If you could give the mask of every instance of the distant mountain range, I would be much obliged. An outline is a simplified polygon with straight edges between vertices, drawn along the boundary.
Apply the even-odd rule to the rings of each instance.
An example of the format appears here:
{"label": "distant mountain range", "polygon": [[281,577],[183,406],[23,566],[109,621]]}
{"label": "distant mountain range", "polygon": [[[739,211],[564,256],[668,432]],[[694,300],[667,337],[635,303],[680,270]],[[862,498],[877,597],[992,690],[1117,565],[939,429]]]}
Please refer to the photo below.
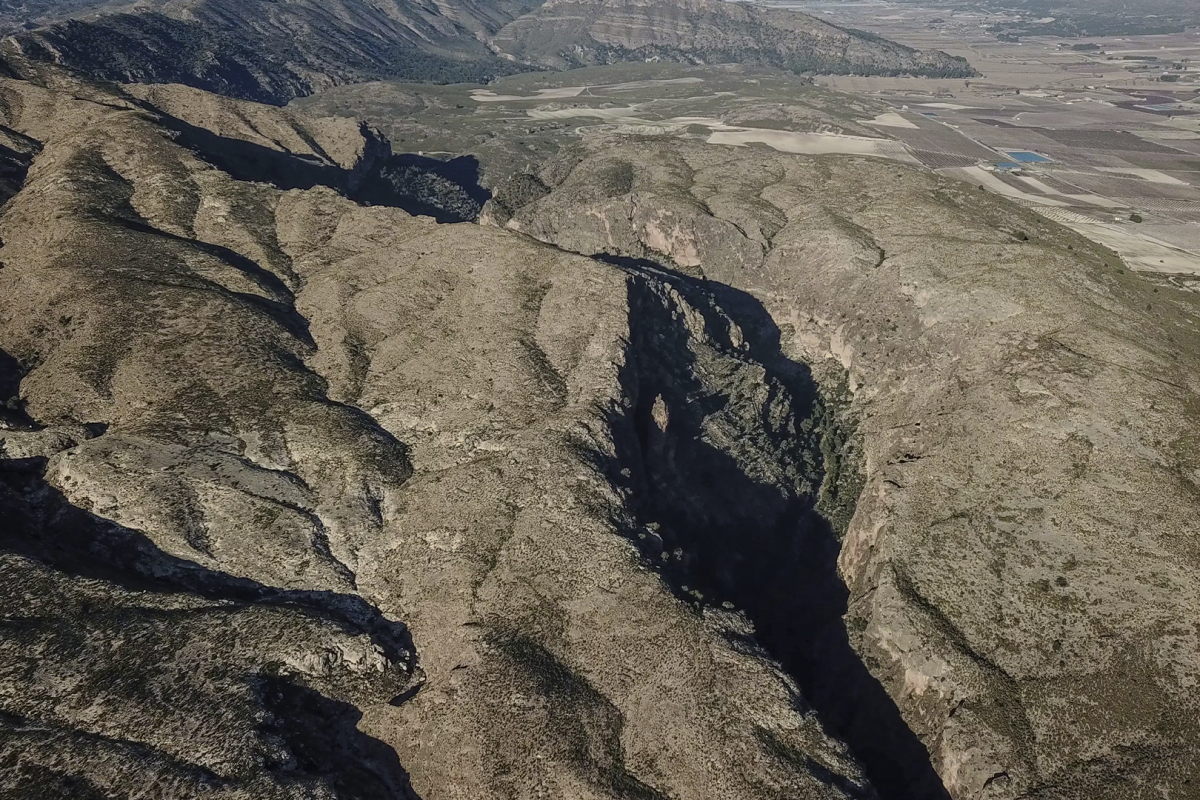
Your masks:
{"label": "distant mountain range", "polygon": [[514,72],[622,61],[746,62],[767,64],[801,73],[904,74],[957,77],[975,74],[967,62],[936,51],[918,51],[863,32],[845,30],[803,14],[711,0],[508,0],[486,3],[469,0],[293,0],[149,0],[132,4],[79,0],[68,4],[0,3],[0,18],[10,32],[3,47],[32,59],[65,65],[93,78],[129,83],[180,83],[229,96],[278,104],[335,85],[381,79],[439,83],[480,82]]}
{"label": "distant mountain range", "polygon": [[328,86],[384,77],[427,82],[478,82],[527,68],[496,56],[485,43],[487,37],[533,5],[519,0],[484,5],[462,0],[436,4],[396,0],[300,0],[283,4],[266,0],[169,0],[144,4],[133,11],[118,11],[56,22],[11,36],[4,44],[33,59],[66,65],[94,78],[124,82],[180,83],[233,97],[280,104]]}

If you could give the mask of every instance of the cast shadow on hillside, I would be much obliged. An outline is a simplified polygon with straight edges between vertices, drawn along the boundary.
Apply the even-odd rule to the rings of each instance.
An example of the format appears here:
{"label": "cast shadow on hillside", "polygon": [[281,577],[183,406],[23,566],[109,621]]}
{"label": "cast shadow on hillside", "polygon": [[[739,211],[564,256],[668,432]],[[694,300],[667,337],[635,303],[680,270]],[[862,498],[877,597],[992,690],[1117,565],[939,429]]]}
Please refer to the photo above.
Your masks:
{"label": "cast shadow on hillside", "polygon": [[351,198],[361,202],[398,207],[410,214],[432,217],[440,223],[472,222],[477,219],[484,205],[491,197],[491,193],[480,184],[480,165],[476,156],[466,155],[444,160],[407,153],[392,156],[377,174],[370,177]]}
{"label": "cast shadow on hillside", "polygon": [[361,131],[368,148],[376,147],[379,153],[365,165],[348,170],[335,163],[315,141],[307,140],[316,155],[290,153],[240,139],[222,136],[147,106],[176,136],[177,142],[237,180],[270,184],[281,190],[306,190],[321,186],[331,188],[358,203],[398,208],[414,215],[431,216],[441,223],[474,221],[491,194],[479,184],[479,161],[473,156],[463,156],[445,161],[413,154],[389,154],[390,147],[363,124]]}
{"label": "cast shadow on hillside", "polygon": [[187,593],[214,600],[287,607],[332,622],[350,635],[367,635],[390,659],[406,661],[415,650],[407,627],[386,617],[360,597],[328,591],[282,589],[219,572],[162,551],[146,535],[94,515],[74,505],[43,478],[46,458],[0,460],[0,482],[8,489],[6,514],[12,522],[0,532],[0,550],[31,558],[69,575],[111,583],[129,591]]}
{"label": "cast shadow on hillside", "polygon": [[336,797],[348,800],[419,800],[394,750],[383,742],[359,731],[357,727],[363,713],[353,705],[326,697],[318,692],[290,681],[277,678],[264,678],[262,688],[266,704],[283,724],[267,725],[266,730],[282,739],[298,762],[296,766],[304,774],[326,776],[334,786]]}
{"label": "cast shadow on hillside", "polygon": [[[928,750],[903,719],[897,706],[851,646],[843,620],[850,594],[836,571],[840,542],[830,523],[815,510],[816,493],[785,492],[756,480],[736,458],[710,441],[702,422],[730,400],[700,384],[691,370],[696,362],[683,321],[675,318],[650,283],[670,285],[706,318],[706,328],[721,350],[744,352],[727,340],[727,325],[717,317],[721,310],[741,328],[749,353],[790,396],[797,423],[821,402],[808,366],[786,359],[780,348],[780,331],[759,301],[745,292],[684,275],[644,260],[599,256],[630,274],[630,352],[621,376],[624,392],[634,405],[610,419],[617,447],[616,459],[600,465],[613,482],[629,490],[637,520],[628,534],[682,600],[694,605],[731,603],[755,624],[754,641],[733,641],[736,648],[764,650],[794,678],[800,689],[799,705],[813,708],[829,733],[846,742],[883,800],[948,800],[949,796],[932,766]],[[821,459],[812,442],[767,422],[777,448],[808,448],[807,462]],[[871,792],[828,773],[828,781],[853,794],[869,797]],[[669,411],[669,423],[654,411],[659,397]],[[805,463],[805,454],[797,451],[795,463]],[[646,537],[647,526],[658,535]]]}
{"label": "cast shadow on hillside", "polygon": [[27,414],[19,397],[19,388],[23,371],[19,362],[8,353],[0,349],[0,433],[4,430],[35,430],[39,427]]}

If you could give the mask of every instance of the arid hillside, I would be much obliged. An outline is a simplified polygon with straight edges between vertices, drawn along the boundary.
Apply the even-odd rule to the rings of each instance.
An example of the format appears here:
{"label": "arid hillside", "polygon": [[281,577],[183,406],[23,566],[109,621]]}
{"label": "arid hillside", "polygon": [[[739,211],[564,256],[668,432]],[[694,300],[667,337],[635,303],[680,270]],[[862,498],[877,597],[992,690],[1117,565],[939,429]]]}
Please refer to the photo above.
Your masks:
{"label": "arid hillside", "polygon": [[[634,495],[686,430],[722,432],[685,467],[751,493],[755,505],[721,512],[743,520],[809,508],[821,476],[813,436],[790,436],[817,401],[803,373],[780,373],[728,339],[739,327],[711,293],[671,278],[565,253],[518,235],[470,224],[440,225],[387,206],[361,207],[343,196],[370,142],[354,148],[345,128],[177,88],[158,91],[155,104],[28,66],[24,78],[3,81],[4,124],[41,148],[0,220],[0,332],[6,399],[2,458],[4,652],[0,669],[0,787],[17,796],[283,797],[631,797],[870,796],[855,756],[827,734],[792,678],[761,651],[744,616],[661,580],[656,566],[693,557],[665,546]],[[699,406],[675,405],[688,392],[713,398]],[[190,122],[161,110],[188,109]]]}

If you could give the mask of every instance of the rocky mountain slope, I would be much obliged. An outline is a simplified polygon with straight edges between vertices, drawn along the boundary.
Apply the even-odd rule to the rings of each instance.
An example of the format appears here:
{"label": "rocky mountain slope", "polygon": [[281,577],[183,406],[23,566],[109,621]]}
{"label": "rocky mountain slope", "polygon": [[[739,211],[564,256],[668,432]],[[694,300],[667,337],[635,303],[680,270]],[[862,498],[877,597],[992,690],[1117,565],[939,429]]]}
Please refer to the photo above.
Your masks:
{"label": "rocky mountain slope", "polygon": [[59,19],[86,14],[98,9],[119,7],[111,0],[0,0],[0,30],[7,32],[33,28]]}
{"label": "rocky mountain slope", "polygon": [[937,51],[918,51],[866,33],[845,30],[799,12],[717,0],[550,0],[497,32],[494,43],[505,53],[560,69],[616,61],[668,60],[695,63],[751,63],[772,66],[796,72],[845,73],[877,75],[916,74],[943,77],[969,77],[975,73],[965,61]]}
{"label": "rocky mountain slope", "polygon": [[50,17],[48,23],[7,37],[4,50],[29,58],[68,66],[91,77],[122,82],[181,83],[229,96],[277,104],[335,85],[390,78],[434,83],[485,82],[497,75],[563,65],[621,60],[748,61],[777,65],[794,71],[973,75],[967,63],[940,53],[923,53],[865,34],[844,31],[799,13],[751,8],[710,0],[656,0],[632,2],[577,0],[542,5],[538,0],[507,0],[499,3],[450,0],[426,4],[406,0],[318,2],[314,0],[152,0],[130,10],[126,4],[114,4],[98,16],[90,6],[77,18]]}
{"label": "rocky mountain slope", "polygon": [[[665,274],[578,257],[518,235],[474,225],[441,225],[387,206],[362,207],[342,196],[371,141],[352,148],[343,128],[169,86],[139,98],[32,67],[0,83],[4,126],[41,147],[0,219],[0,344],[6,405],[0,462],[0,605],[0,794],[37,797],[512,798],[874,797],[855,755],[827,734],[811,701],[755,641],[747,618],[694,587],[663,581],[659,569],[686,576],[693,556],[670,528],[670,515],[712,486],[747,503],[691,509],[761,539],[783,520],[803,523],[821,482],[820,454],[808,420],[818,399],[804,369],[746,345],[755,339],[711,291]],[[828,580],[829,548],[795,551],[793,560]],[[672,492],[643,509],[649,477],[666,475]],[[813,626],[838,622],[836,597],[806,615]],[[818,543],[824,534],[817,518],[803,524]]]}

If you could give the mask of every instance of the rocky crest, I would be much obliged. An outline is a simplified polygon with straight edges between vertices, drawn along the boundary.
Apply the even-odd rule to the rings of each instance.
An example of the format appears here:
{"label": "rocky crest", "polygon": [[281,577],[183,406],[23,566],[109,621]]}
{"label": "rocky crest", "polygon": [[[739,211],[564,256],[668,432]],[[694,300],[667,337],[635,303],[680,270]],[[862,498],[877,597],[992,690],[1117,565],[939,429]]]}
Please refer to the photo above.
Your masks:
{"label": "rocky crest", "polygon": [[468,2],[428,4],[397,0],[380,3],[348,0],[275,3],[268,0],[177,0],[153,3],[133,13],[116,3],[105,13],[62,19],[12,35],[3,42],[6,53],[67,66],[94,78],[129,83],[181,83],[223,95],[281,105],[328,86],[385,78],[433,82],[485,82],[495,75],[521,71],[520,67],[493,54],[482,40],[529,7],[521,1],[483,4]]}

